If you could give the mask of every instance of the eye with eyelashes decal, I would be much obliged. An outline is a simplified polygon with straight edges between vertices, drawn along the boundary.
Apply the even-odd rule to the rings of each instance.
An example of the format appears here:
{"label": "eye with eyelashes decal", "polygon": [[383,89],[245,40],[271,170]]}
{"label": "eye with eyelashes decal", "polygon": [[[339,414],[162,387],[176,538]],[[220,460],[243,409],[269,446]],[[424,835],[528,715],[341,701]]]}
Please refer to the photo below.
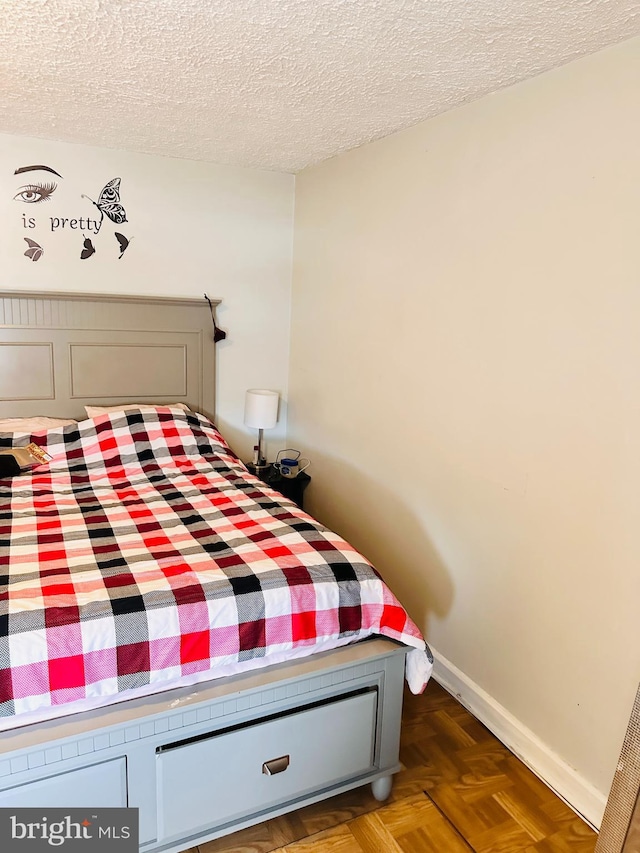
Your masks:
{"label": "eye with eyelashes decal", "polygon": [[53,181],[48,183],[37,183],[29,184],[19,188],[17,193],[14,197],[15,200],[30,204],[38,203],[49,200],[57,188],[57,184]]}

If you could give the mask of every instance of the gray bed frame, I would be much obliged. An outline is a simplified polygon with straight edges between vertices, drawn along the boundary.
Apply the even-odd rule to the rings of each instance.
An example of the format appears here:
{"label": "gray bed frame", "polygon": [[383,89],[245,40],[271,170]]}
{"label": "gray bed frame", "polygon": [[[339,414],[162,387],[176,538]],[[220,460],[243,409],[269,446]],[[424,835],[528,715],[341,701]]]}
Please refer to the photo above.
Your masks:
{"label": "gray bed frame", "polygon": [[[14,729],[0,734],[0,807],[102,808],[127,806],[139,809],[140,850],[173,853],[369,782],[377,799],[387,798],[398,763],[405,648],[389,640],[374,638],[351,646],[235,676],[202,683]],[[61,293],[5,292],[0,292],[0,417],[44,415],[82,419],[84,404],[155,403],[182,402],[213,418],[215,362],[212,321],[206,300]]]}
{"label": "gray bed frame", "polygon": [[[165,403],[182,402],[210,417],[214,415],[215,346],[213,342],[213,323],[206,299],[193,299],[58,293],[41,293],[0,291],[0,417],[45,415],[80,419],[85,417],[83,405],[112,405],[129,402]],[[221,300],[211,300],[215,307]]]}

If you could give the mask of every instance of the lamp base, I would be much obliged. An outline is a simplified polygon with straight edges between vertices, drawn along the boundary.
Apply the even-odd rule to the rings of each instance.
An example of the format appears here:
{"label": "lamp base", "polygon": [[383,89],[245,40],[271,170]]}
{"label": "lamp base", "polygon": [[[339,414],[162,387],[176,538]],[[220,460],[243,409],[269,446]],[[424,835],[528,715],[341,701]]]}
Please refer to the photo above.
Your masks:
{"label": "lamp base", "polygon": [[249,472],[254,475],[263,480],[268,476],[272,467],[270,463],[264,462],[260,464],[246,463],[246,466]]}

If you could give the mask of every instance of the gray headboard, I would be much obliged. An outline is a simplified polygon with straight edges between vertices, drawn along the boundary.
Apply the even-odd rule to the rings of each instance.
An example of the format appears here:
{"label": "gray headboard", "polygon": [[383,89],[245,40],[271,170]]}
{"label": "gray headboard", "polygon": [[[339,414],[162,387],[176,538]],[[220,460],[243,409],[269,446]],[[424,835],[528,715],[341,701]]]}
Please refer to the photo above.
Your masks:
{"label": "gray headboard", "polygon": [[[210,417],[215,415],[215,348],[210,310],[206,299],[124,296],[78,293],[0,291],[0,417],[46,415],[58,417],[84,418],[84,404],[112,405],[129,402],[163,403],[182,402]],[[212,300],[214,307],[221,300]]]}

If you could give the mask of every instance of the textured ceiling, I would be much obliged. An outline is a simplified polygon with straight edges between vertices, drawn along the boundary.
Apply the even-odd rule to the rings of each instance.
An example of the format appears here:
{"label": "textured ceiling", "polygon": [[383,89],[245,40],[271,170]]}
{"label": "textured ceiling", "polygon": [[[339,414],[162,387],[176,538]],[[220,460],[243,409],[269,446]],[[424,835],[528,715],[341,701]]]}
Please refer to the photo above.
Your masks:
{"label": "textured ceiling", "polygon": [[640,33],[639,0],[0,0],[0,132],[61,140],[229,164],[291,172],[390,133],[581,56]]}

